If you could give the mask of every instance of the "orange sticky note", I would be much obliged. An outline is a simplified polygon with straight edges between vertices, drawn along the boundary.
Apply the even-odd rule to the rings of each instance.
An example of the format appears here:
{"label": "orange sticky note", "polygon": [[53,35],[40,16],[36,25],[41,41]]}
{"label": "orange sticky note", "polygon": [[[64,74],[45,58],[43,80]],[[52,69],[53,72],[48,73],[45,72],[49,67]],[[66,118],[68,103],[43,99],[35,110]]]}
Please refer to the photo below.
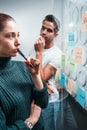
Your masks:
{"label": "orange sticky note", "polygon": [[86,11],[83,15],[82,13],[82,31],[87,31],[87,13]]}
{"label": "orange sticky note", "polygon": [[71,95],[72,93],[74,84],[73,80],[69,79],[68,82],[67,90]]}
{"label": "orange sticky note", "polygon": [[80,47],[76,47],[75,50],[75,62],[76,62],[80,64],[82,63],[82,55],[83,49]]}

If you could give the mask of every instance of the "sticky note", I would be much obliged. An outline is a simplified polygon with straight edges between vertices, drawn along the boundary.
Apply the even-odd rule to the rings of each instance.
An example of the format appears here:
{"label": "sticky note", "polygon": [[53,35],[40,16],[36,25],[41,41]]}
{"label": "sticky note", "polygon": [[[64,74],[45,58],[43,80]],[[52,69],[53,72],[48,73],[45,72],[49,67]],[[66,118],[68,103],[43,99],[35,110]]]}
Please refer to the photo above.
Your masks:
{"label": "sticky note", "polygon": [[75,63],[73,58],[70,58],[70,67],[69,65],[70,71],[74,72],[75,70]]}
{"label": "sticky note", "polygon": [[72,94],[74,84],[73,80],[69,79],[68,78],[68,82],[67,91],[70,93],[68,94]]}
{"label": "sticky note", "polygon": [[61,63],[64,68],[65,66],[65,59],[66,61],[65,56],[63,53],[61,59],[62,60]]}
{"label": "sticky note", "polygon": [[69,32],[68,35],[68,46],[74,46],[75,45],[75,41],[74,32]]}
{"label": "sticky note", "polygon": [[82,14],[82,31],[87,31],[87,12],[86,12]]}
{"label": "sticky note", "polygon": [[78,89],[77,95],[77,99],[76,99],[79,104],[84,108],[85,104],[85,92],[80,86]]}
{"label": "sticky note", "polygon": [[79,63],[80,65],[82,63],[82,59],[83,49],[80,47],[76,47],[75,50],[75,62]]}
{"label": "sticky note", "polygon": [[65,85],[65,77],[64,73],[62,73],[60,79],[60,84],[63,88]]}
{"label": "sticky note", "polygon": [[55,76],[55,81],[58,82],[60,78],[60,74],[58,70],[57,69]]}

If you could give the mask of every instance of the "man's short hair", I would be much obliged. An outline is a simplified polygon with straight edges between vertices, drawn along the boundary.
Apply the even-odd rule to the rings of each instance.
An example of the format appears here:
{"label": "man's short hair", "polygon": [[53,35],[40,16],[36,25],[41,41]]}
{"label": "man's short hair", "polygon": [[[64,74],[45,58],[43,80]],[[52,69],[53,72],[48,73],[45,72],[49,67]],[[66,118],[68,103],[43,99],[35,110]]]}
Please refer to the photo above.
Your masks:
{"label": "man's short hair", "polygon": [[59,21],[54,15],[50,14],[48,15],[46,15],[43,21],[43,22],[46,21],[52,22],[55,26],[55,30],[58,31],[59,31],[60,26],[60,22]]}

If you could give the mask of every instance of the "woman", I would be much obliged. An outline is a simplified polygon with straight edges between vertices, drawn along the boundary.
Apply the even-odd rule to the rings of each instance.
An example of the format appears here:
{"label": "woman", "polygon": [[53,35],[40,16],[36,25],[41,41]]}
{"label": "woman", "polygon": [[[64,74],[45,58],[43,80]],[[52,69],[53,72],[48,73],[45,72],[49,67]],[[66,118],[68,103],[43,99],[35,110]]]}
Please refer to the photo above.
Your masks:
{"label": "woman", "polygon": [[[43,108],[44,108],[47,106],[48,102],[48,97],[47,88],[46,84],[42,82],[40,75],[39,68],[40,63],[39,60],[32,58],[26,60],[25,63],[18,61],[12,61],[11,58],[16,56],[20,45],[19,36],[19,32],[15,21],[12,17],[7,14],[0,13],[0,130],[32,130],[44,130],[43,120],[42,119],[40,115],[41,109],[40,111],[40,107]],[[29,65],[32,64],[33,66],[33,68]]]}

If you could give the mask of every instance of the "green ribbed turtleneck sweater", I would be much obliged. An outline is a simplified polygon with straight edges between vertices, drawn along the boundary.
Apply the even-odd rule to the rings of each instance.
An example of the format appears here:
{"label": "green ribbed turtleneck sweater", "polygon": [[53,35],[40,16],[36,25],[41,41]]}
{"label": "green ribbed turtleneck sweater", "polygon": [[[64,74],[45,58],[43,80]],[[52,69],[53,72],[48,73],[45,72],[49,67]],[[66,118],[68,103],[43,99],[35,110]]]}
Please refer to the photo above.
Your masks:
{"label": "green ribbed turtleneck sweater", "polygon": [[[30,105],[33,98],[38,106],[39,105],[43,108],[45,108],[47,106],[48,100],[47,88],[45,82],[44,85],[44,89],[40,90],[36,89],[34,86],[32,78],[25,64],[25,63],[18,61],[12,61],[11,58],[1,58],[0,56],[0,130],[28,130],[24,122],[25,119],[29,117],[30,111]],[[42,118],[41,116],[38,122],[34,127],[32,130],[44,130],[43,127],[43,125],[44,127]]]}

